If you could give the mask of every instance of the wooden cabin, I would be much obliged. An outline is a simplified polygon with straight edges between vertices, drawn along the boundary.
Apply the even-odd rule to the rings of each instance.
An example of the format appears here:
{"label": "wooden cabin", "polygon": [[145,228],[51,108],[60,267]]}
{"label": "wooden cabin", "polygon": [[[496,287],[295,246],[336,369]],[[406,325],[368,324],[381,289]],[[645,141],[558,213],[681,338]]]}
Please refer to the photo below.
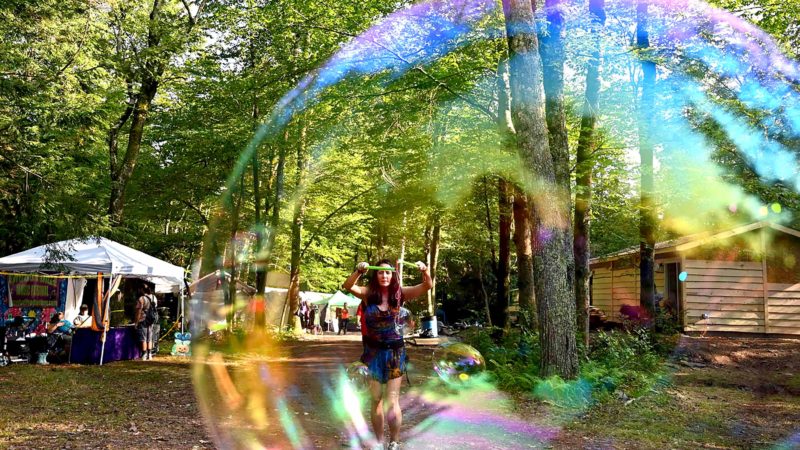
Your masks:
{"label": "wooden cabin", "polygon": [[[702,332],[733,332],[800,335],[800,231],[769,222],[763,221],[716,233],[703,233],[656,244],[655,253],[655,276],[656,292],[664,297],[664,302],[675,307],[680,324],[685,331]],[[639,305],[639,249],[636,247],[591,260],[591,304],[618,321],[621,305]]]}

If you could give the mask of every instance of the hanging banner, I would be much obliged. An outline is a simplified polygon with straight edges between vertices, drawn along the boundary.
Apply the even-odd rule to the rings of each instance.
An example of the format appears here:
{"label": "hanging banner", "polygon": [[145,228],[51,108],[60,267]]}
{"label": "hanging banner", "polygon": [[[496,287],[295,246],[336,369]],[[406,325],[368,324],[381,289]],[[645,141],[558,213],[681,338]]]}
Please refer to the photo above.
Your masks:
{"label": "hanging banner", "polygon": [[60,280],[55,278],[46,278],[33,275],[27,275],[23,276],[13,276],[8,278],[9,300],[9,306],[22,308],[37,307],[45,308],[49,307],[56,308],[59,306],[59,290]]}

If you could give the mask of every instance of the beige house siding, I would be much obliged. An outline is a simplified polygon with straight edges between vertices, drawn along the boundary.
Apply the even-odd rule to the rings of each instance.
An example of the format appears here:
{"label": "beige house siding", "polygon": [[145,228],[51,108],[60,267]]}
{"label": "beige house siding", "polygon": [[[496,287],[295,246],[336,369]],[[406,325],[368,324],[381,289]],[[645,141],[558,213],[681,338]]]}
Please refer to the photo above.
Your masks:
{"label": "beige house siding", "polygon": [[[685,295],[684,323],[686,331],[701,331],[752,332],[765,333],[762,262],[685,260],[683,270],[688,274],[684,283]],[[703,319],[704,313],[709,318]]]}

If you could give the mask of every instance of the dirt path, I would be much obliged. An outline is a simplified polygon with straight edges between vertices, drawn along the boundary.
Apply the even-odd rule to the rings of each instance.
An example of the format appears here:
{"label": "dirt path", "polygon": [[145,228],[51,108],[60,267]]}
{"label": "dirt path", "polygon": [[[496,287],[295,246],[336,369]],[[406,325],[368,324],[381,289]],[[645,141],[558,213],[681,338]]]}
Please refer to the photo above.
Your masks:
{"label": "dirt path", "polygon": [[[235,441],[242,438],[241,432],[249,433],[261,442],[272,440],[279,447],[299,443],[303,447],[325,449],[354,447],[360,448],[357,437],[368,432],[369,418],[365,400],[359,413],[347,408],[347,399],[338,388],[337,379],[343,367],[358,359],[362,349],[359,336],[325,336],[324,338],[314,337],[286,345],[284,354],[265,365],[273,378],[284,380],[271,385],[268,393],[275,416],[284,420],[264,420],[271,425],[258,432],[246,431],[253,423],[251,419],[222,421],[211,430],[223,445],[233,444],[230,434],[236,434]],[[488,386],[480,386],[464,391],[448,389],[435,382],[432,360],[438,341],[425,339],[419,346],[407,346],[412,366],[401,390],[401,404],[404,413],[401,440],[407,449],[438,449],[453,448],[476,449],[519,449],[540,448],[557,435],[559,427],[547,418],[522,417],[517,404],[504,394]],[[238,381],[234,385],[245,386],[244,382]],[[286,415],[291,418],[287,427]],[[248,377],[234,377],[240,381]],[[240,404],[238,411],[246,408]]]}

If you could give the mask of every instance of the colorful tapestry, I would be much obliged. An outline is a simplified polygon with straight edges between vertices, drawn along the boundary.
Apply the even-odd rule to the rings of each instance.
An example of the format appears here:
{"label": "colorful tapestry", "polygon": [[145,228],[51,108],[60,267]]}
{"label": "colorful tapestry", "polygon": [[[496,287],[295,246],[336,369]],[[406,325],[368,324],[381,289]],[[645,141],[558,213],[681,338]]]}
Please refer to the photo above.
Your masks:
{"label": "colorful tapestry", "polygon": [[[13,317],[20,316],[25,319],[26,333],[45,333],[47,324],[55,311],[64,311],[67,291],[66,287],[68,280],[64,278],[47,278],[31,275],[19,276],[15,275],[7,276],[0,275],[0,325],[13,321]],[[12,307],[8,305],[10,297]]]}

